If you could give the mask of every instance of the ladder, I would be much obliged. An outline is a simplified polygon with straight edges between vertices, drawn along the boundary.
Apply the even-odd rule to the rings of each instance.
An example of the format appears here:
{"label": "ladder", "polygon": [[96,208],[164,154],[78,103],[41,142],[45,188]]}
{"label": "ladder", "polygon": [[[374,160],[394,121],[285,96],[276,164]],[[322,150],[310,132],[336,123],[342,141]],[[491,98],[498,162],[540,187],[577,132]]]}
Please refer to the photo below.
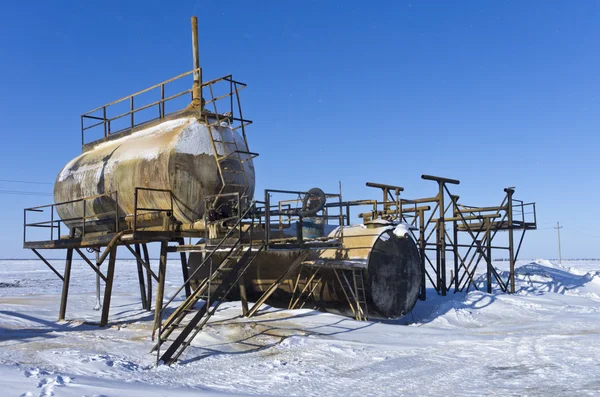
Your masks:
{"label": "ladder", "polygon": [[[351,309],[355,316],[355,319],[359,321],[368,321],[368,307],[366,299],[366,294],[364,285],[363,268],[353,268],[348,270],[342,269],[334,269],[334,273],[338,280]],[[351,272],[351,279],[348,278],[347,273]]]}
{"label": "ladder", "polygon": [[[245,169],[244,163],[258,156],[258,154],[245,150],[248,146],[244,137],[245,148],[240,148],[238,142],[235,138],[236,132],[230,128],[222,128],[221,124],[225,119],[219,118],[217,114],[211,114],[216,120],[211,122],[208,112],[204,116],[204,120],[207,127],[217,166],[220,178],[222,183],[218,195],[228,191],[225,189],[234,188],[231,190],[240,192],[240,197],[245,197],[249,189],[249,179]],[[236,164],[240,164],[239,170],[233,167]],[[232,134],[226,137],[225,131]]]}
{"label": "ladder", "polygon": [[[262,243],[255,247],[252,243],[252,236],[253,222],[246,231],[242,232],[242,219],[249,214],[254,207],[254,202],[235,225],[220,242],[215,246],[190,278],[192,278],[199,269],[208,266],[208,276],[201,281],[196,290],[187,297],[165,321],[160,324],[157,342],[153,349],[165,364],[170,365],[178,359],[209,320],[258,255],[266,246]],[[224,241],[231,241],[230,237],[236,230],[239,232],[236,241],[229,248],[224,258],[217,266],[213,267],[212,259],[213,253],[222,246]],[[169,342],[167,348],[161,356],[161,347]],[[244,245],[243,240],[248,237],[249,244]],[[195,304],[203,300],[199,308],[195,308]],[[165,306],[162,311],[172,302],[173,298]],[[191,316],[187,324],[182,323]]]}

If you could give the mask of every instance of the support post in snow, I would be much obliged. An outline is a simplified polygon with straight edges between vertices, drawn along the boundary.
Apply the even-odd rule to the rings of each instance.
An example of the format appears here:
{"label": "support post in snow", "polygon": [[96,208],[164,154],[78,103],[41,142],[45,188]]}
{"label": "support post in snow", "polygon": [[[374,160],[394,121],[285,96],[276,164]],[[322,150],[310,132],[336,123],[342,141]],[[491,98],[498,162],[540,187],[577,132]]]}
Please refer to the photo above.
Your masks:
{"label": "support post in snow", "polygon": [[65,268],[63,278],[63,286],[60,307],[58,320],[61,321],[65,319],[67,301],[68,297],[70,277],[71,271],[73,252],[73,248],[68,248],[67,252],[65,264]]}
{"label": "support post in snow", "polygon": [[[505,191],[507,194],[508,229],[509,237],[508,245],[509,243],[509,255],[510,267],[509,271],[510,293],[515,293],[515,262],[514,241],[513,204],[513,200],[514,188],[506,188]],[[522,212],[524,207],[521,207]],[[526,231],[524,229],[523,233]]]}
{"label": "support post in snow", "polygon": [[144,255],[144,259],[147,265],[148,265],[148,269],[146,269],[146,276],[147,292],[146,297],[147,295],[147,307],[145,308],[147,311],[151,311],[152,293],[152,275],[150,271],[151,267],[149,253],[148,248],[146,243],[142,243],[142,248]]}
{"label": "support post in snow", "polygon": [[108,268],[107,270],[104,297],[104,301],[102,309],[102,313],[100,322],[100,326],[106,326],[108,322],[109,311],[114,277],[115,264],[116,260],[117,249],[116,244],[110,248]]}
{"label": "support post in snow", "polygon": [[159,279],[156,294],[155,310],[153,331],[152,336],[152,340],[154,340],[156,330],[158,329],[162,321],[161,314],[163,303],[164,289],[166,272],[167,256],[167,251],[168,241],[164,240],[161,243],[160,255],[159,272]]}
{"label": "support post in snow", "polygon": [[140,260],[141,256],[141,250],[139,244],[135,244],[134,248],[137,255],[136,259],[138,274],[138,279],[139,283],[141,300],[143,310],[147,309],[147,300],[145,284],[144,277],[144,269],[142,264]]}
{"label": "support post in snow", "polygon": [[100,265],[99,261],[100,255],[100,250],[99,248],[95,248],[94,250],[96,258],[96,266],[98,271],[96,274],[96,303],[93,309],[95,311],[99,311],[102,307],[101,301],[100,298],[101,291],[100,278],[99,271],[100,273]]}
{"label": "support post in snow", "polygon": [[487,291],[488,293],[492,293],[492,265],[493,267],[492,260],[492,237],[488,235],[487,238],[486,254],[487,272]]}

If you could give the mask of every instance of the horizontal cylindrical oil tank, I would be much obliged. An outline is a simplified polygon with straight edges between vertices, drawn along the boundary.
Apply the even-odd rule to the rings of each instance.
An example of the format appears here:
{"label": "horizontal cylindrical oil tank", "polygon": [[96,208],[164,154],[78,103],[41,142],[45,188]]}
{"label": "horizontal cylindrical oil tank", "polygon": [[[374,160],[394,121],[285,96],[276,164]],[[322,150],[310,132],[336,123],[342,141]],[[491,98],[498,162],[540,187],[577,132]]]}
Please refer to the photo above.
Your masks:
{"label": "horizontal cylindrical oil tank", "polygon": [[[298,270],[289,276],[271,296],[267,303],[273,306],[287,308],[290,301],[294,283],[301,271],[301,280],[307,278],[317,267],[320,271],[315,279],[319,283],[314,290],[317,306],[328,311],[351,315],[347,299],[333,270],[352,269],[362,269],[369,318],[383,318],[388,319],[399,318],[411,311],[419,297],[421,281],[424,276],[422,272],[420,256],[416,245],[404,225],[376,224],[343,227],[343,246],[339,248],[332,248],[313,251]],[[255,301],[283,274],[299,255],[300,251],[294,250],[271,250],[261,252],[245,274],[244,281],[249,301]],[[202,260],[202,253],[191,253],[188,261],[190,274],[195,271]],[[207,269],[201,268],[195,276],[199,281],[207,275]],[[215,263],[220,263],[224,253],[217,251],[213,257]],[[231,300],[240,299],[235,288],[230,296]],[[330,237],[341,236],[337,229],[330,233]],[[351,282],[351,272],[346,272]]]}
{"label": "horizontal cylindrical oil tank", "polygon": [[[225,122],[209,128],[197,115],[188,113],[176,117],[159,121],[121,137],[100,143],[69,162],[58,175],[54,189],[54,202],[59,203],[97,195],[102,195],[86,202],[85,209],[82,201],[57,206],[57,212],[69,227],[80,225],[80,217],[87,216],[86,231],[109,230],[114,224],[114,213],[117,209],[120,218],[132,215],[135,207],[135,187],[170,190],[173,195],[173,216],[178,222],[189,223],[202,219],[204,211],[204,197],[220,193],[222,183],[210,136],[212,131],[214,143],[220,157],[236,151],[249,152],[245,140]],[[244,171],[225,175],[226,181],[223,193],[239,192],[253,198],[255,176],[252,160],[248,154],[236,153],[221,161],[221,166],[231,170]],[[170,209],[171,204],[171,194],[139,190],[138,195],[138,208]],[[105,195],[110,192],[117,194]]]}

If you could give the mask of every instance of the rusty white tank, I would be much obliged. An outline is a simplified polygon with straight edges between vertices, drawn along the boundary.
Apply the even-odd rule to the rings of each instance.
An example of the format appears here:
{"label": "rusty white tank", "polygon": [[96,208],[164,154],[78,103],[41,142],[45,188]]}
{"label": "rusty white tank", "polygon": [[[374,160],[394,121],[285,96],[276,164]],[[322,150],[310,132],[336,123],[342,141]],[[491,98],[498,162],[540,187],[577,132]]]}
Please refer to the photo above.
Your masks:
{"label": "rusty white tank", "polygon": [[[249,152],[245,139],[224,122],[217,126],[208,127],[198,116],[197,111],[184,113],[172,118],[146,124],[127,134],[120,134],[113,139],[93,145],[86,151],[69,162],[58,174],[54,188],[55,203],[67,202],[91,196],[99,196],[85,202],[86,231],[109,230],[114,224],[114,213],[117,209],[121,219],[133,215],[135,204],[135,188],[140,187],[169,190],[173,195],[173,217],[184,225],[202,219],[204,211],[204,197],[220,193],[223,184],[219,172],[213,144],[220,157],[236,151]],[[254,193],[255,177],[253,162],[248,154],[235,153],[220,163],[230,170],[245,171],[231,174],[222,193],[240,192],[251,199]],[[84,215],[84,204],[80,201],[57,206],[57,213],[69,228],[76,227]],[[169,193],[139,192],[138,206],[148,208],[169,208],[171,199]],[[214,139],[222,142],[211,141],[211,132]]]}

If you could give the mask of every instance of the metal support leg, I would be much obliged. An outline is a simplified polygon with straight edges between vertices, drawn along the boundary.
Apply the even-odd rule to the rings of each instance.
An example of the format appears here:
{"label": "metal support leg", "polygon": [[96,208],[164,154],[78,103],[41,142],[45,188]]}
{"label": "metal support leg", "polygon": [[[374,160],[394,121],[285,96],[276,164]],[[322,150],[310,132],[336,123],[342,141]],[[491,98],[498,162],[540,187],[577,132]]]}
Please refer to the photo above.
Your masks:
{"label": "metal support leg", "polygon": [[[146,272],[147,298],[147,305],[146,310],[150,311],[151,309],[152,295],[152,277],[151,272],[147,270]],[[150,259],[147,244],[143,243],[142,246],[143,251],[144,255],[144,259],[149,268],[151,267],[150,264]]]}
{"label": "metal support leg", "polygon": [[[187,261],[187,257],[185,252],[180,252],[180,256],[182,269],[182,273],[184,282],[185,282],[189,279],[189,275]],[[186,283],[184,289],[185,287],[185,295],[187,299],[191,294],[191,288],[190,283]],[[179,240],[179,245],[184,245],[185,243],[183,238]]]}
{"label": "metal support leg", "polygon": [[93,310],[98,311],[102,308],[100,297],[101,293],[100,274],[100,262],[99,264],[100,251],[98,247],[96,250],[95,248],[96,266],[97,270],[96,277],[96,303],[93,309]]}
{"label": "metal support leg", "polygon": [[58,321],[61,321],[65,319],[66,308],[69,289],[70,276],[71,270],[73,253],[73,249],[70,247],[67,251],[65,266],[65,269],[63,277],[63,286],[61,300],[59,315]]}
{"label": "metal support leg", "polygon": [[421,289],[420,300],[425,301],[426,299],[426,261],[425,254],[426,256],[425,245],[425,235],[424,237],[425,229],[425,221],[424,217],[425,215],[423,210],[419,210],[418,214],[419,220],[419,248],[420,254],[422,278],[421,281]]}
{"label": "metal support leg", "polygon": [[243,316],[247,316],[249,309],[248,304],[246,287],[245,283],[245,279],[243,275],[242,274],[238,281],[240,296],[242,308],[242,314]]}
{"label": "metal support leg", "polygon": [[[513,211],[513,199],[514,189],[508,188],[504,190],[507,194],[507,204],[509,240],[509,258],[510,262],[509,279],[509,283],[510,293],[515,293],[515,264],[514,241]],[[520,211],[524,212],[523,206]],[[523,231],[523,237],[525,232],[525,228]]]}
{"label": "metal support leg", "polygon": [[[458,229],[458,224],[456,220],[453,223],[453,245],[454,267],[454,274],[453,278],[454,286],[454,293],[458,292],[459,286],[459,275],[460,271],[459,264]],[[453,216],[456,217],[456,215]]]}
{"label": "metal support leg", "polygon": [[[138,258],[137,260],[138,277],[139,283],[140,291],[142,306],[142,308],[146,310],[148,308],[146,292],[144,277],[144,269],[142,264]],[[141,259],[141,250],[139,244],[135,244],[135,250],[137,257]]]}
{"label": "metal support leg", "polygon": [[112,295],[112,291],[116,258],[117,251],[117,247],[113,246],[110,251],[108,267],[107,271],[105,288],[104,299],[100,324],[100,326],[106,326],[108,322],[109,311],[110,307],[110,303]]}
{"label": "metal support leg", "polygon": [[490,293],[492,292],[492,265],[493,267],[491,260],[491,237],[489,236],[488,235],[487,240],[486,252],[487,256],[486,260],[487,266],[487,292]]}
{"label": "metal support leg", "polygon": [[167,252],[168,242],[164,240],[161,244],[160,256],[159,271],[159,279],[156,294],[155,311],[153,332],[152,339],[153,341],[155,336],[155,332],[158,328],[161,322],[161,314],[163,303],[164,289],[166,273],[167,256]]}

